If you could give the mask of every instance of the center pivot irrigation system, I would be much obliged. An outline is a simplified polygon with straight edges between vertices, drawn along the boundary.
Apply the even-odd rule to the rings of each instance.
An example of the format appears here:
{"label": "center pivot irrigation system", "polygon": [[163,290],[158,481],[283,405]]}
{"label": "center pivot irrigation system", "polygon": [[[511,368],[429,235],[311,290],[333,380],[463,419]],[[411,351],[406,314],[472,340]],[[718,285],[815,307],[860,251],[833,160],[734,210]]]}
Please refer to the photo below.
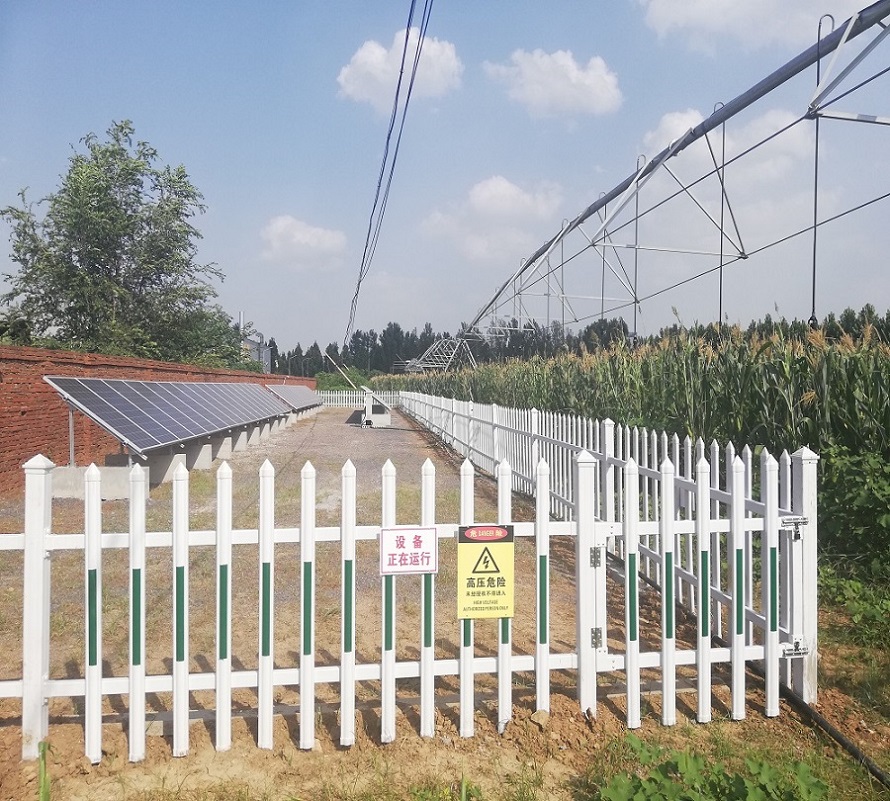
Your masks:
{"label": "center pivot irrigation system", "polygon": [[[820,19],[817,42],[729,103],[718,103],[709,117],[688,130],[651,159],[640,156],[633,172],[570,220],[564,220],[560,230],[522,262],[456,338],[437,341],[423,356],[402,366],[409,371],[443,370],[475,365],[470,343],[475,339],[503,335],[532,325],[550,329],[552,323],[583,326],[607,316],[623,315],[634,337],[642,304],[709,275],[718,279],[717,319],[723,321],[724,269],[802,236],[812,245],[812,268],[804,290],[811,298],[811,323],[816,323],[817,249],[819,228],[890,197],[886,182],[869,199],[825,217],[818,215],[820,120],[863,123],[874,126],[890,126],[890,117],[836,110],[835,105],[844,99],[872,103],[867,88],[890,70],[885,47],[882,61],[874,54],[890,33],[890,0],[881,0],[861,10],[837,27],[829,14]],[[734,185],[755,181],[764,157],[782,157],[793,150],[797,159],[807,147],[812,147],[812,200],[804,214],[772,221],[775,234],[766,241],[746,242],[748,219],[733,203]],[[815,87],[807,82],[799,116],[764,113],[744,130],[745,114],[810,67],[815,67]],[[640,254],[645,252],[647,274],[656,274],[662,285],[644,292],[640,289]],[[727,122],[738,123],[740,133],[732,137],[732,148],[727,148]],[[641,235],[641,221],[650,237],[660,241],[647,241]],[[567,278],[568,268],[575,268],[575,276]]]}

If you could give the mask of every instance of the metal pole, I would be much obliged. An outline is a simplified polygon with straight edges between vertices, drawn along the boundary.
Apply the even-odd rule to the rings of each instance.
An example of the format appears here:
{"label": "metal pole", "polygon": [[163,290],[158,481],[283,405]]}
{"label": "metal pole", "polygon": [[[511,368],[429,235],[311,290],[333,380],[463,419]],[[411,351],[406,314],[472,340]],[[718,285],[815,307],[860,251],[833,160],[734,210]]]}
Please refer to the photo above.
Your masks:
{"label": "metal pole", "polygon": [[[634,285],[633,289],[634,299],[634,311],[633,322],[634,324],[633,337],[634,346],[637,342],[638,328],[638,265],[639,243],[638,229],[639,227],[639,191],[635,191],[635,198],[634,237]],[[646,163],[646,159],[644,155],[639,155],[637,161],[637,174]]]}
{"label": "metal pole", "polygon": [[[815,115],[814,169],[813,202],[813,237],[812,260],[812,282],[811,315],[808,322],[812,328],[817,327],[818,321],[816,314],[817,247],[818,229],[818,181],[819,159],[820,121],[817,109]],[[834,18],[829,14],[824,14],[819,21],[817,35],[816,83],[818,88],[821,77],[821,55],[820,50],[822,35],[822,25],[826,18],[831,20],[834,27]]]}
{"label": "metal pole", "polygon": [[[726,194],[725,191],[725,121],[721,127],[722,138],[721,151],[721,162],[719,179],[721,195],[720,226],[720,261],[719,278],[717,334],[722,334],[723,309],[724,247],[724,218]],[[721,101],[714,106],[714,111],[723,105]]]}
{"label": "metal pole", "polygon": [[[606,236],[607,234],[604,230],[603,235],[602,264],[601,293],[601,313],[600,320],[604,320],[605,294],[605,286],[606,264],[605,252]],[[604,218],[608,214],[606,205],[603,206]]]}

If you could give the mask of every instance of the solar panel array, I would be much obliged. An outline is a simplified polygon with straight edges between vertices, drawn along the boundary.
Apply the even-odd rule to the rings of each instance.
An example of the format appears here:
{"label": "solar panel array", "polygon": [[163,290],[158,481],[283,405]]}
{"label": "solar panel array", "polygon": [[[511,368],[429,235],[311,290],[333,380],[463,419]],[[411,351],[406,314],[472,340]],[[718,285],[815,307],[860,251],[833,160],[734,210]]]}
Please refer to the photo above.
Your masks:
{"label": "solar panel array", "polygon": [[56,389],[68,403],[85,414],[139,455],[152,450],[288,414],[292,409],[280,399],[255,383],[227,383],[173,382],[45,376],[45,380]]}
{"label": "solar panel array", "polygon": [[275,394],[291,407],[294,413],[322,405],[322,401],[315,391],[306,386],[298,385],[274,384],[265,384],[266,388]]}

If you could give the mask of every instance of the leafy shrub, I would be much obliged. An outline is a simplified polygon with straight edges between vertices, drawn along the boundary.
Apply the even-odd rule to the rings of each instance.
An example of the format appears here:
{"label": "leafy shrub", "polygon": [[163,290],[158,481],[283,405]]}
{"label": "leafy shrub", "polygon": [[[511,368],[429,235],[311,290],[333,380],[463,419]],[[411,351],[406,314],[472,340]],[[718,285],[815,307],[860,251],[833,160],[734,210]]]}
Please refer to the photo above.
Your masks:
{"label": "leafy shrub", "polygon": [[674,799],[678,801],[816,801],[824,797],[827,791],[826,785],[814,776],[807,765],[795,762],[784,772],[760,760],[746,759],[746,774],[729,772],[721,764],[710,762],[703,757],[688,752],[674,751],[665,756],[661,749],[646,744],[630,733],[625,742],[641,767],[650,769],[643,775],[630,772],[618,773],[593,789],[592,794],[580,797],[598,801],[654,801],[658,799]]}
{"label": "leafy shrub", "polygon": [[857,555],[890,556],[890,457],[882,453],[866,451],[855,452],[844,446],[830,446],[823,451],[820,462],[819,527],[819,541],[823,550],[836,555]]}
{"label": "leafy shrub", "polygon": [[852,562],[821,564],[819,576],[819,587],[824,600],[842,607],[850,617],[851,625],[844,628],[845,637],[852,642],[866,647],[890,650],[890,566],[883,560],[876,558],[867,563],[859,564]]}

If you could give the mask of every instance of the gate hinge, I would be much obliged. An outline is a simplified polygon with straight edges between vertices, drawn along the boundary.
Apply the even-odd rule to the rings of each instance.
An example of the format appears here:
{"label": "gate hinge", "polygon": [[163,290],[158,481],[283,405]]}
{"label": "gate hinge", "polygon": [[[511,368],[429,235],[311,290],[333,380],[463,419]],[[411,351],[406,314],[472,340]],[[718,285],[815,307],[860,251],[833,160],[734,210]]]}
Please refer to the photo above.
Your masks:
{"label": "gate hinge", "polygon": [[599,568],[601,565],[601,547],[590,547],[590,567]]}
{"label": "gate hinge", "polygon": [[790,642],[786,642],[782,643],[782,658],[788,658],[802,657],[810,654],[810,647],[801,639],[796,639]]}
{"label": "gate hinge", "polygon": [[791,530],[793,539],[798,541],[801,537],[801,527],[808,525],[808,518],[804,516],[788,516],[780,519],[780,529],[785,530]]}
{"label": "gate hinge", "polygon": [[591,629],[591,647],[596,648],[601,648],[603,644],[602,628],[598,627]]}

